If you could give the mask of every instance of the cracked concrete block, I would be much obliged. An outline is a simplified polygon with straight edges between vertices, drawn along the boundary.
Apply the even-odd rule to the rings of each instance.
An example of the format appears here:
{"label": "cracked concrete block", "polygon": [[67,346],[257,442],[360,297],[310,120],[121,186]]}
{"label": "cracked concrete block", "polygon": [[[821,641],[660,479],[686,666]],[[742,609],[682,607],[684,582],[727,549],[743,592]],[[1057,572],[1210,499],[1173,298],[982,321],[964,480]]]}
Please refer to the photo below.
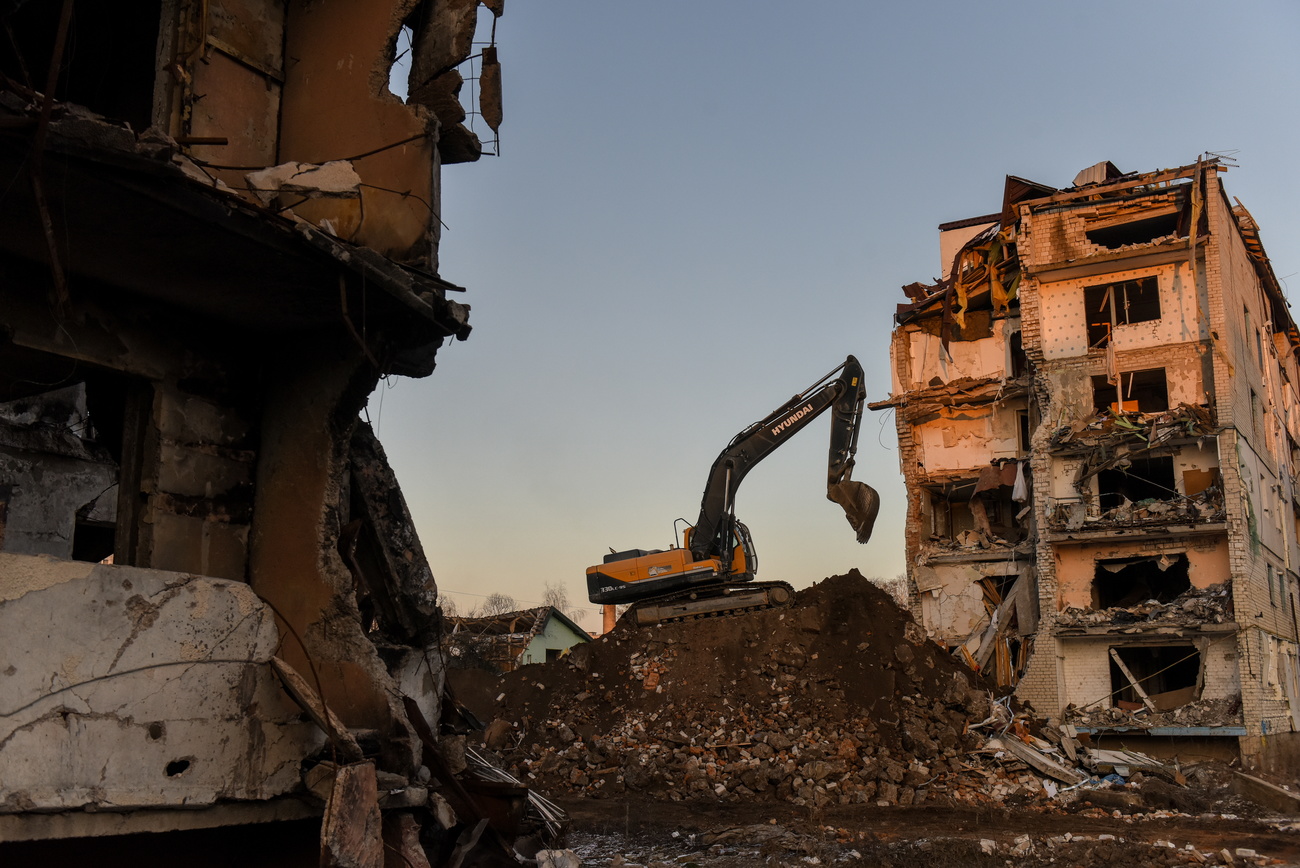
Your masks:
{"label": "cracked concrete block", "polygon": [[238,488],[251,485],[253,472],[251,460],[219,454],[165,440],[160,444],[157,487],[161,491],[184,496],[210,498],[224,494]]}
{"label": "cracked concrete block", "polygon": [[164,512],[155,512],[150,516],[151,532],[151,564],[160,569],[193,572],[212,577],[243,580],[246,572],[248,527],[215,520]]}
{"label": "cracked concrete block", "polygon": [[0,635],[6,636],[0,663],[0,813],[17,811],[210,805],[220,800],[269,799],[297,788],[301,760],[318,748],[324,739],[283,692],[268,665],[280,638],[270,611],[246,584],[204,577],[111,565],[76,564],[78,575],[67,564],[45,558],[0,553]]}
{"label": "cracked concrete block", "polygon": [[222,446],[229,446],[246,438],[250,432],[251,426],[241,413],[199,397],[173,390],[163,392],[157,404],[156,421],[161,436],[165,439],[180,443],[195,444],[201,443]]}

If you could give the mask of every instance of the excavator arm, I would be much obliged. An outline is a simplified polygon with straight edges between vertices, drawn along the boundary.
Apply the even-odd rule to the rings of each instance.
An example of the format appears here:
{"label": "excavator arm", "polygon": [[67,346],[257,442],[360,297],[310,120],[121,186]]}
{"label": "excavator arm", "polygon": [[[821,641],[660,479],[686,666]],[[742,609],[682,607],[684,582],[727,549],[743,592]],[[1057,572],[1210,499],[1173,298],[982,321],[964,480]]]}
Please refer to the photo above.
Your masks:
{"label": "excavator arm", "polygon": [[861,544],[869,540],[879,506],[878,494],[865,484],[851,479],[865,394],[862,367],[852,354],[844,363],[762,419],[741,431],[718,456],[709,473],[698,518],[690,538],[690,549],[695,559],[718,558],[728,565],[733,552],[734,495],[748,471],[828,409],[832,411],[828,472],[828,498],[841,505]]}
{"label": "excavator arm", "polygon": [[606,605],[636,603],[636,623],[645,624],[688,617],[693,618],[782,605],[793,596],[793,588],[785,582],[755,583],[756,555],[747,529],[735,517],[734,496],[745,475],[759,462],[827,410],[832,412],[827,485],[827,498],[842,505],[860,543],[869,541],[880,500],[872,488],[851,478],[865,394],[862,367],[852,355],[844,363],[761,420],[743,429],[718,456],[709,472],[697,523],[687,530],[683,549],[610,551],[601,564],[587,568],[588,597],[592,602]]}

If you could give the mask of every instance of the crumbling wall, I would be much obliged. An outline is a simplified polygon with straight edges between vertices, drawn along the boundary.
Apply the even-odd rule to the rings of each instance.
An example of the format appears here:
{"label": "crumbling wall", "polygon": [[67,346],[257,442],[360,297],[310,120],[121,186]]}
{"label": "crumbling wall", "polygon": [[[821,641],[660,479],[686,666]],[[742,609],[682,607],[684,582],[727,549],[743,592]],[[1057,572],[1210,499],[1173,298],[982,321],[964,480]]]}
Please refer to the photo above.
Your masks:
{"label": "crumbling wall", "polygon": [[[1140,195],[1110,199],[1052,203],[1038,208],[1031,223],[1023,228],[1019,238],[1021,256],[1031,265],[1042,267],[1064,264],[1086,258],[1114,259],[1117,251],[1131,252],[1139,248],[1152,249],[1185,247],[1188,221],[1183,212],[1190,210],[1191,184],[1178,185]],[[1127,226],[1131,231],[1122,238],[1115,230]]]}

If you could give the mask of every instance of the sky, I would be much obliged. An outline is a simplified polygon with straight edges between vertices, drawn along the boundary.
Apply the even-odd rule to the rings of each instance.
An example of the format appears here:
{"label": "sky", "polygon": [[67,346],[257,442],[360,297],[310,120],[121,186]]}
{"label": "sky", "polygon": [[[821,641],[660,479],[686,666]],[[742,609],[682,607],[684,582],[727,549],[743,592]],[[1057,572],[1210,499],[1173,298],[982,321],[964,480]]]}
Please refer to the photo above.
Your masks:
{"label": "sky", "polygon": [[[455,299],[472,305],[470,340],[445,346],[430,378],[385,380],[366,409],[398,475],[440,589],[463,614],[497,591],[527,606],[540,604],[548,584],[562,586],[588,629],[599,625],[598,608],[586,603],[585,570],[612,549],[669,547],[677,517],[694,522],[711,462],[735,434],[855,354],[865,367],[869,402],[889,397],[889,339],[901,285],[939,278],[938,224],[997,211],[1008,173],[1063,188],[1085,167],[1106,159],[1128,172],[1187,165],[1209,151],[1233,160],[1224,185],[1253,212],[1277,274],[1293,292],[1300,288],[1300,175],[1297,171],[1300,4],[1287,2],[895,3],[850,2],[513,0],[495,29],[505,96],[499,155],[443,168],[441,276],[469,289]],[[903,573],[905,500],[892,413],[865,414],[854,476],[879,490],[882,504],[873,539],[859,546],[839,507],[824,499],[829,415],[811,424],[749,473],[737,496],[737,516],[751,528],[760,559],[759,580],[786,580],[798,589],[855,567],[868,577]]]}

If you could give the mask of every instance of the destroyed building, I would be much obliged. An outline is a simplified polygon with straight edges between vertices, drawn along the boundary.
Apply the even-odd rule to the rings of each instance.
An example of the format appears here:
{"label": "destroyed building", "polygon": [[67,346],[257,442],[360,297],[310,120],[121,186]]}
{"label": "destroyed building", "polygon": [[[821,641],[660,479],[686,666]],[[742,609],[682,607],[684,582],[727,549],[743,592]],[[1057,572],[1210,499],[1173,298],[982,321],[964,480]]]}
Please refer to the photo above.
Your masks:
{"label": "destroyed building", "polygon": [[1008,176],[999,212],[940,225],[941,280],[905,286],[892,339],[893,394],[871,407],[894,410],[908,501],[906,536],[910,606],[932,637],[1049,716],[1061,716],[1100,741],[1118,733],[1128,744],[1194,756],[1240,756],[1249,767],[1295,769],[1300,758],[1300,671],[1297,667],[1297,576],[1300,497],[1295,475],[1300,456],[1300,336],[1250,213],[1223,189],[1224,161],[1207,157],[1176,169],[1127,174],[1104,162],[1082,172],[1064,190]]}
{"label": "destroyed building", "polygon": [[[385,846],[418,865],[419,807],[427,803],[424,718],[437,727],[442,681],[436,588],[395,479],[373,434],[358,416],[381,377],[430,375],[440,346],[469,335],[468,307],[438,271],[441,166],[476,161],[501,118],[496,49],[473,47],[478,0],[227,0],[102,3],[7,3],[0,16],[7,37],[0,55],[0,632],[0,842],[22,842],[55,860],[92,851],[97,862],[142,846],[139,833],[168,833],[169,860],[222,865],[271,823],[279,846],[348,851],[353,864],[381,864]],[[351,763],[329,807],[306,789],[303,774],[323,756]],[[412,40],[409,99],[388,91],[399,34]],[[220,837],[175,839],[219,827]]]}
{"label": "destroyed building", "polygon": [[575,646],[589,642],[593,638],[558,607],[546,605],[529,609],[484,616],[456,616],[447,618],[444,641],[448,649],[448,665],[457,668],[479,667],[496,672],[510,672],[527,665],[558,660]]}

